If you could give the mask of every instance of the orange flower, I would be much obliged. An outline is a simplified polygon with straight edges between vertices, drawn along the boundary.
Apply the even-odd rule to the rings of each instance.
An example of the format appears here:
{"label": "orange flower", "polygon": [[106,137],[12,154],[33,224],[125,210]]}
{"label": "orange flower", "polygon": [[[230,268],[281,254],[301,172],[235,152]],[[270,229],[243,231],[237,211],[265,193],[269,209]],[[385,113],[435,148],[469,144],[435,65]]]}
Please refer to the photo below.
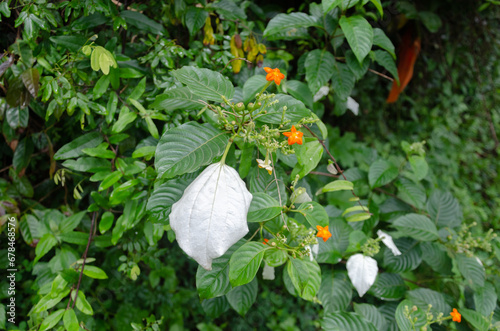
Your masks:
{"label": "orange flower", "polygon": [[332,236],[328,229],[328,226],[322,227],[318,225],[317,228],[318,230],[317,237],[319,237],[323,238],[324,242],[325,242]]}
{"label": "orange flower", "polygon": [[452,316],[452,320],[455,322],[456,322],[460,323],[461,321],[461,315],[457,310],[456,308],[453,308],[453,311],[449,314]]}
{"label": "orange flower", "polygon": [[269,241],[269,239],[264,239],[264,242],[262,242],[265,246]]}
{"label": "orange flower", "polygon": [[279,68],[272,69],[268,67],[264,67],[263,69],[267,72],[266,79],[268,81],[274,81],[278,85],[280,85],[281,81],[281,80],[285,78],[285,75],[280,72]]}
{"label": "orange flower", "polygon": [[299,131],[296,130],[295,126],[292,125],[291,132],[285,132],[282,134],[286,136],[287,138],[288,136],[288,144],[291,145],[295,144],[296,143],[300,145],[302,145],[303,142],[302,141],[303,133]]}

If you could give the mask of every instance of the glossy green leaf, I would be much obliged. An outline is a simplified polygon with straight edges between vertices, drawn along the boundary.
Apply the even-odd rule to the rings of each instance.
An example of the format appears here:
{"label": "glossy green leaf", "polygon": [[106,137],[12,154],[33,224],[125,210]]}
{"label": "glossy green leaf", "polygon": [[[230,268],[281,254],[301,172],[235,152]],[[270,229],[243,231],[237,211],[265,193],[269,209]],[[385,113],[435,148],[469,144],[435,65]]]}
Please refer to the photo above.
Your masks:
{"label": "glossy green leaf", "polygon": [[54,236],[54,235],[50,233],[47,233],[41,237],[36,247],[35,253],[36,255],[35,259],[35,263],[46,254],[57,244],[57,240]]}
{"label": "glossy green leaf", "polygon": [[[89,315],[93,315],[93,311],[92,307],[87,300],[85,295],[81,289],[79,292],[78,290],[78,296],[76,300],[76,306],[78,310],[84,314]],[[73,299],[74,297],[74,291],[73,293]]]}
{"label": "glossy green leaf", "polygon": [[343,15],[340,19],[339,23],[346,38],[359,63],[363,63],[363,60],[370,51],[372,46],[373,40],[373,30],[371,26],[366,19],[358,15],[348,17],[344,16]]}
{"label": "glossy green leaf", "polygon": [[334,272],[331,270],[327,270],[322,273],[322,279],[320,288],[318,293],[318,297],[326,313],[345,310],[350,304],[352,297],[352,286],[345,273],[338,272]]}
{"label": "glossy green leaf", "polygon": [[296,99],[291,96],[282,94],[276,94],[275,100],[279,101],[278,103],[274,104],[268,109],[266,114],[257,116],[258,121],[270,124],[279,124],[282,122],[283,112],[283,107],[286,106],[287,110],[284,119],[289,121],[292,123],[296,123],[302,119],[302,118],[311,116],[311,111],[306,108],[304,104],[300,101]]}
{"label": "glossy green leaf", "polygon": [[94,86],[93,91],[93,99],[96,100],[100,98],[107,90],[109,86],[110,81],[110,77],[107,75],[102,75],[97,81]]}
{"label": "glossy green leaf", "polygon": [[163,184],[156,186],[148,200],[146,210],[154,215],[157,220],[168,225],[168,217],[171,211],[171,206],[180,199],[186,187],[192,182],[194,178],[178,178],[167,181]]}
{"label": "glossy green leaf", "polygon": [[271,267],[278,267],[282,265],[288,261],[289,257],[289,256],[286,251],[276,248],[272,248],[270,249],[265,251],[264,259],[267,265]]}
{"label": "glossy green leaf", "polygon": [[286,35],[295,33],[296,30],[300,28],[307,28],[313,26],[320,26],[320,22],[316,17],[302,13],[291,13],[289,14],[279,14],[274,17],[269,22],[264,32],[264,37],[268,37],[277,34],[282,34]]}
{"label": "glossy green leaf", "polygon": [[418,180],[421,180],[425,178],[427,174],[429,169],[428,164],[424,157],[416,155],[413,155],[409,157],[409,162],[413,171],[413,172]]}
{"label": "glossy green leaf", "polygon": [[306,215],[304,215],[309,224],[315,229],[317,225],[324,227],[329,225],[329,218],[327,213],[324,207],[316,202],[312,201],[310,202],[306,202],[301,204],[297,209],[300,210]]}
{"label": "glossy green leaf", "polygon": [[304,103],[309,109],[313,109],[313,96],[307,84],[300,81],[294,80],[286,80],[284,84],[284,89],[291,95],[295,98]]}
{"label": "glossy green leaf", "polygon": [[486,317],[481,315],[480,313],[470,309],[465,308],[461,308],[458,312],[462,315],[462,319],[466,321],[472,326],[474,330],[479,331],[486,331],[490,329],[489,327],[490,323]]}
{"label": "glossy green leaf", "polygon": [[323,86],[328,82],[334,73],[335,67],[336,62],[334,57],[329,51],[316,49],[308,53],[305,63],[306,80],[310,89],[312,93],[316,93]]}
{"label": "glossy green leaf", "polygon": [[153,34],[162,36],[165,32],[164,28],[161,24],[156,21],[149,18],[145,15],[137,11],[127,10],[120,12],[120,16],[130,25],[134,26],[139,29],[140,32],[145,31]]}
{"label": "glossy green leaf", "polygon": [[422,253],[420,248],[416,241],[411,239],[405,238],[394,239],[395,246],[396,245],[402,254],[397,256],[396,256],[389,250],[384,250],[384,263],[389,271],[394,272],[401,272],[416,269],[420,264],[422,260]]}
{"label": "glossy green leaf", "polygon": [[299,258],[292,258],[287,261],[286,267],[286,271],[289,276],[292,283],[295,289],[300,296],[303,295],[308,284],[310,275],[309,274],[309,270],[308,266],[305,261]]}
{"label": "glossy green leaf", "polygon": [[63,233],[70,232],[74,230],[80,223],[86,213],[86,211],[82,211],[80,212],[75,214],[67,218],[61,222],[59,226],[59,230]]}
{"label": "glossy green leaf", "polygon": [[97,172],[97,171],[110,169],[111,165],[109,161],[103,159],[88,157],[81,157],[76,160],[67,160],[61,165],[71,170],[82,172]]}
{"label": "glossy green leaf", "polygon": [[239,315],[243,316],[247,313],[250,308],[254,303],[257,297],[258,287],[258,283],[256,277],[251,282],[234,288],[225,295],[230,305]]}
{"label": "glossy green leaf", "polygon": [[224,102],[224,97],[228,100],[232,98],[234,94],[234,88],[231,82],[226,77],[219,73],[208,69],[202,69],[189,66],[185,66],[180,69],[172,71],[171,74],[177,79],[188,87],[191,92],[204,98],[211,101]]}
{"label": "glossy green leaf", "polygon": [[20,76],[26,88],[31,94],[33,98],[36,98],[38,94],[39,88],[40,73],[39,73],[38,69],[34,68],[32,68],[25,70]]}
{"label": "glossy green leaf", "polygon": [[79,323],[76,315],[73,309],[70,309],[66,310],[63,317],[64,327],[65,327],[67,331],[79,331],[80,327],[79,328]]}
{"label": "glossy green leaf", "polygon": [[[399,330],[404,331],[411,331],[418,330],[425,325],[427,321],[426,316],[424,311],[417,307],[417,311],[412,311],[412,307],[416,305],[410,300],[406,299],[406,300],[401,301],[396,310],[395,316]],[[410,319],[417,319],[413,324],[405,315],[405,311],[408,310],[411,312]]]}
{"label": "glossy green leaf", "polygon": [[354,75],[346,64],[338,62],[336,62],[333,67],[333,74],[331,78],[332,82],[332,87],[334,91],[337,96],[343,99],[347,98],[350,95],[355,83],[355,77]]}
{"label": "glossy green leaf", "polygon": [[203,108],[203,103],[202,103],[205,99],[192,93],[189,88],[185,87],[181,87],[172,89],[158,95],[155,100],[151,107],[155,109],[169,111],[191,109],[197,110]]}
{"label": "glossy green leaf", "polygon": [[405,235],[421,241],[432,241],[438,239],[439,237],[436,226],[432,222],[430,219],[423,215],[415,214],[408,214],[401,217],[394,221],[393,226],[397,228],[399,231]]}
{"label": "glossy green leaf", "polygon": [[[320,288],[322,276],[321,278],[321,271],[320,267],[317,262],[313,260],[314,261],[303,260],[308,270],[308,278],[303,291],[299,295],[305,300],[312,301],[316,298],[316,294],[317,294]],[[292,280],[293,282],[293,277]]]}
{"label": "glossy green leaf", "polygon": [[420,209],[424,208],[426,200],[426,195],[425,190],[423,186],[405,178],[400,178],[395,184],[398,189],[398,193],[397,196],[403,201],[404,201],[410,205]]}
{"label": "glossy green leaf", "polygon": [[342,190],[348,190],[348,191],[352,190],[354,186],[352,182],[344,180],[338,180],[331,182],[324,186],[322,190],[323,194],[325,192],[332,192]]}
{"label": "glossy green leaf", "polygon": [[378,310],[374,305],[362,303],[360,304],[354,303],[354,311],[361,316],[366,320],[375,326],[377,331],[382,331],[387,330],[387,323],[385,318]]}
{"label": "glossy green leaf", "polygon": [[43,321],[39,329],[41,331],[43,331],[51,329],[60,321],[63,316],[65,312],[65,309],[60,309],[52,313],[46,318]]}
{"label": "glossy green leaf", "polygon": [[374,325],[356,313],[348,312],[334,312],[326,314],[321,321],[321,325],[324,330],[332,331],[351,330],[378,331],[377,330]]}
{"label": "glossy green leaf", "polygon": [[376,62],[388,71],[394,78],[399,85],[399,81],[398,70],[394,59],[388,52],[381,50],[374,50],[376,51],[372,51],[375,61]]}
{"label": "glossy green leaf", "polygon": [[258,242],[248,242],[242,246],[231,256],[230,263],[229,276],[231,285],[234,287],[246,284],[253,280],[259,268],[263,258],[265,250],[269,247]]}
{"label": "glossy green leaf", "polygon": [[84,155],[83,148],[92,148],[98,146],[103,140],[102,136],[97,132],[92,132],[77,138],[76,139],[60,148],[55,154],[54,157],[55,160],[61,160],[78,157]]}
{"label": "glossy green leaf", "polygon": [[404,281],[402,277],[398,274],[384,273],[380,273],[375,282],[370,289],[369,293],[378,298],[382,300],[391,301],[399,300],[404,297],[406,290],[406,286]]}
{"label": "glossy green leaf", "polygon": [[267,81],[264,75],[255,75],[246,80],[246,81],[243,87],[243,102],[246,104],[250,102],[255,100],[255,95],[261,91],[268,82]]}
{"label": "glossy green leaf", "polygon": [[489,316],[495,310],[496,304],[498,297],[494,286],[489,282],[485,282],[483,287],[475,290],[473,298],[474,298],[475,309],[484,316]]}
{"label": "glossy green leaf", "polygon": [[470,286],[475,289],[484,287],[485,281],[485,270],[480,260],[476,257],[469,257],[463,254],[457,254],[455,260],[459,270],[462,275]]}
{"label": "glossy green leaf", "polygon": [[108,277],[105,272],[101,269],[97,267],[89,265],[86,265],[83,271],[83,274],[91,278],[98,279],[107,279]]}
{"label": "glossy green leaf", "polygon": [[253,194],[253,198],[248,212],[247,221],[250,222],[263,222],[274,218],[279,215],[282,209],[278,201],[277,201],[266,193],[259,192]]}
{"label": "glossy green leaf", "polygon": [[206,19],[208,16],[208,12],[202,8],[198,8],[194,6],[189,6],[186,12],[185,17],[185,23],[188,28],[190,35],[192,36],[196,33],[204,26]]}
{"label": "glossy green leaf", "polygon": [[373,188],[380,187],[385,185],[391,182],[398,176],[399,172],[398,168],[388,162],[384,160],[380,159],[371,164],[369,171],[368,177],[370,185]]}
{"label": "glossy green leaf", "polygon": [[371,62],[371,58],[366,56],[361,65],[358,61],[352,50],[348,50],[346,53],[346,63],[348,67],[357,80],[358,80],[364,76],[368,70]]}
{"label": "glossy green leaf", "polygon": [[429,213],[431,220],[439,227],[447,227],[454,228],[460,226],[463,217],[462,212],[457,200],[450,192],[438,190],[434,190],[431,195],[427,202],[427,210]]}
{"label": "glossy green leaf", "polygon": [[420,246],[422,250],[422,257],[425,262],[434,270],[443,274],[450,274],[452,269],[452,263],[450,257],[448,256],[446,248],[442,244],[435,242],[423,242]]}
{"label": "glossy green leaf", "polygon": [[245,240],[242,239],[228,249],[224,255],[212,261],[212,270],[209,271],[198,265],[196,276],[196,286],[200,299],[209,299],[215,297],[221,296],[229,292],[232,288],[229,279],[229,267],[230,259],[234,252],[244,244]]}
{"label": "glossy green leaf", "polygon": [[442,25],[442,23],[441,19],[436,13],[425,11],[420,11],[419,10],[418,15],[420,19],[426,28],[432,33],[436,33]]}
{"label": "glossy green leaf", "polygon": [[442,293],[430,289],[424,288],[419,288],[414,290],[407,292],[407,298],[411,300],[415,305],[424,311],[428,310],[428,305],[432,304],[431,311],[436,314],[443,313],[446,317],[452,310],[450,306],[446,301]]}
{"label": "glossy green leaf", "polygon": [[214,128],[208,124],[201,125],[195,122],[188,122],[176,128],[171,129],[165,132],[161,138],[158,144],[155,155],[155,166],[158,173],[158,177],[169,178],[188,173],[194,172],[199,168],[212,162],[214,158],[222,154],[226,146],[228,139],[228,135]]}
{"label": "glossy green leaf", "polygon": [[384,31],[378,28],[374,28],[373,31],[373,44],[385,50],[390,53],[393,58],[396,58],[395,49],[394,45],[384,32]]}
{"label": "glossy green leaf", "polygon": [[99,223],[99,230],[101,234],[103,234],[110,229],[112,225],[114,220],[114,216],[113,213],[109,212],[105,212],[101,217],[101,219]]}

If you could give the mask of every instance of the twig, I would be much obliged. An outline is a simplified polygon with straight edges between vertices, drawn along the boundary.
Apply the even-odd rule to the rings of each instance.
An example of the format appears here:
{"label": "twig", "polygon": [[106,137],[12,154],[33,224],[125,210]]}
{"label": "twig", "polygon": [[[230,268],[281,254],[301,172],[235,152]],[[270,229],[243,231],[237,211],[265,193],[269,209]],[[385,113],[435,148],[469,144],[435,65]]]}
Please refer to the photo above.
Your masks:
{"label": "twig", "polygon": [[394,79],[388,76],[376,71],[372,69],[367,69],[371,72],[377,75],[387,79],[391,81],[392,83],[394,80]]}
{"label": "twig", "polygon": [[310,174],[312,174],[324,176],[336,178],[337,178],[341,175],[336,175],[328,173],[321,172],[311,171]]}
{"label": "twig", "polygon": [[[85,251],[82,257],[83,260],[82,265],[80,272],[79,278],[76,289],[75,298],[73,301],[73,303],[72,307],[73,309],[76,303],[79,290],[81,283],[83,273],[89,248],[93,237],[93,233],[96,217],[96,212],[94,212],[92,218],[91,225],[89,233],[89,237]],[[71,296],[70,299],[71,301]]]}
{"label": "twig", "polygon": [[[337,170],[342,176],[347,182],[347,179],[343,171],[339,166],[336,160],[324,143],[324,140],[321,140],[310,128],[305,125],[303,126],[317,139],[329,156],[334,163],[335,166]],[[363,211],[364,211],[369,214],[372,215],[369,211],[365,210],[366,207],[362,205],[360,201],[358,196],[355,193],[353,189],[351,191],[354,197],[358,198],[357,199],[358,204],[362,207]]]}

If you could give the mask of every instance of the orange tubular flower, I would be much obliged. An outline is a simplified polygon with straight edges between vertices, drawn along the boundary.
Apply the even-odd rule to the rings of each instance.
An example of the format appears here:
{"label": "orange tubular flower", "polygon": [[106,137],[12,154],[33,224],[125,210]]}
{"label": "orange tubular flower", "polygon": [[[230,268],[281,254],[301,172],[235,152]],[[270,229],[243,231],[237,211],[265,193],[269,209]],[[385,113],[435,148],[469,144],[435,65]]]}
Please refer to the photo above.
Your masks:
{"label": "orange tubular flower", "polygon": [[288,136],[288,144],[291,145],[295,144],[296,143],[300,145],[302,145],[303,142],[302,141],[303,133],[299,131],[296,130],[295,126],[292,125],[291,132],[285,132],[282,134],[286,136],[287,138]]}
{"label": "orange tubular flower", "polygon": [[279,69],[278,68],[272,69],[268,67],[264,67],[263,69],[267,72],[266,79],[268,81],[274,81],[278,85],[280,85],[281,81],[281,80],[285,78],[285,75],[281,73]]}
{"label": "orange tubular flower", "polygon": [[452,320],[455,322],[456,322],[460,323],[461,321],[461,315],[457,310],[456,308],[453,308],[453,311],[449,314],[452,316]]}
{"label": "orange tubular flower", "polygon": [[264,242],[262,242],[265,246],[269,241],[269,239],[264,239]]}
{"label": "orange tubular flower", "polygon": [[317,228],[318,230],[317,237],[319,237],[323,238],[324,242],[325,242],[332,236],[328,229],[328,226],[322,227],[318,225]]}

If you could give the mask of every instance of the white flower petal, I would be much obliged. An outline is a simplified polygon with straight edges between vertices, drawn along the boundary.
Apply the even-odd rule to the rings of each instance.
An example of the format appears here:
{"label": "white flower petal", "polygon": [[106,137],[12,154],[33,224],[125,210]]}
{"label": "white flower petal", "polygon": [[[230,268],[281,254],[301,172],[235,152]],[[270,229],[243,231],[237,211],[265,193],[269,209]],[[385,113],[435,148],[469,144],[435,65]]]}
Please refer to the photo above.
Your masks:
{"label": "white flower petal", "polygon": [[394,245],[393,239],[391,236],[384,232],[380,230],[378,230],[377,233],[378,237],[382,239],[382,241],[392,252],[395,256],[401,255],[401,253],[395,244]]}
{"label": "white flower petal", "polygon": [[248,232],[247,215],[252,196],[234,168],[219,163],[215,163],[207,167],[185,190],[180,200],[173,205],[169,218],[170,224],[176,235],[176,239],[183,251],[198,262],[205,270],[211,270],[212,260],[223,255],[227,250]]}

